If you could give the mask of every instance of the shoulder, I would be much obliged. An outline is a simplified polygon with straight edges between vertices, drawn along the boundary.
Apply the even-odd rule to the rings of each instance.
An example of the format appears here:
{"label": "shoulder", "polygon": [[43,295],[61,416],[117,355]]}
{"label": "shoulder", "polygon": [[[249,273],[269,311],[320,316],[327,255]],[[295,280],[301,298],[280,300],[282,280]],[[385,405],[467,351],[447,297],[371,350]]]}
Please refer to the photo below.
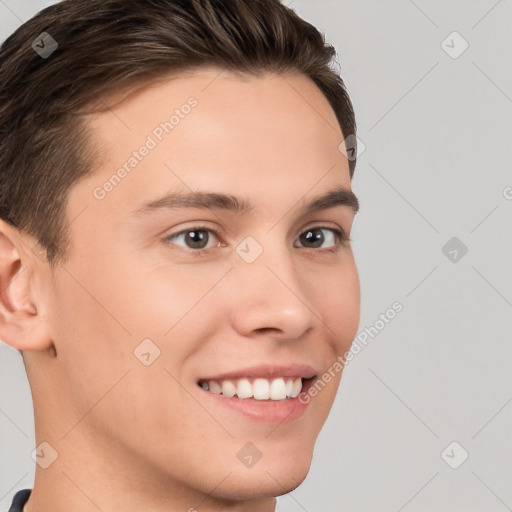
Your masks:
{"label": "shoulder", "polygon": [[29,497],[32,489],[23,489],[18,491],[17,491],[13,498],[13,500],[8,512],[23,512],[23,508]]}

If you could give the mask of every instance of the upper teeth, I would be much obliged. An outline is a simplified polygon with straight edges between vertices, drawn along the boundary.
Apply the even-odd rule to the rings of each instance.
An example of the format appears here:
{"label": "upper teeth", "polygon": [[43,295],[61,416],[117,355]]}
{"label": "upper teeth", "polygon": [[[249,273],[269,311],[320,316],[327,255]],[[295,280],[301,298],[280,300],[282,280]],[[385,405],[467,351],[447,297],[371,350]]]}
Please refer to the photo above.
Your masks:
{"label": "upper teeth", "polygon": [[271,379],[257,378],[253,382],[246,378],[235,380],[211,381],[205,381],[201,384],[204,389],[217,394],[221,394],[228,397],[249,398],[253,397],[257,400],[282,400],[288,397],[294,398],[298,396],[302,388],[302,378],[293,378],[280,378]]}

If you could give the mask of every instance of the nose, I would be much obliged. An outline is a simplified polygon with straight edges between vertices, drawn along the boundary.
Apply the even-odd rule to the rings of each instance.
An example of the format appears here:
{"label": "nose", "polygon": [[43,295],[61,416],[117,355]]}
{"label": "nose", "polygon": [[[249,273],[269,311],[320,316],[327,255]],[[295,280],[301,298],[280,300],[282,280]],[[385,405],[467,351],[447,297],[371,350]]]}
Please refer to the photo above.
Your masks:
{"label": "nose", "polygon": [[298,339],[314,326],[319,318],[308,298],[305,280],[294,266],[291,255],[286,256],[282,254],[271,256],[268,251],[264,251],[262,255],[254,262],[237,261],[230,277],[232,281],[232,296],[231,321],[233,328],[242,336],[266,335],[284,341]]}

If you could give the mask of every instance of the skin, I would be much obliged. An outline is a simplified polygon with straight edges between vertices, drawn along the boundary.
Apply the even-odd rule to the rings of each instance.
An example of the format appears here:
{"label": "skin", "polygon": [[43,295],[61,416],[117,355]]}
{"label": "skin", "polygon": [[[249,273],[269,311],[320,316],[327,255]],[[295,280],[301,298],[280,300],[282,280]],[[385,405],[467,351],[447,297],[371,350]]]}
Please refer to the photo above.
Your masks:
{"label": "skin", "polygon": [[[344,138],[330,105],[313,82],[303,75],[236,75],[208,67],[173,79],[165,79],[122,98],[113,98],[111,111],[88,116],[87,122],[104,156],[98,169],[71,188],[66,214],[71,221],[69,259],[54,272],[32,252],[35,240],[0,220],[1,340],[24,352],[34,403],[36,445],[47,441],[59,456],[46,470],[37,466],[34,488],[25,512],[101,511],[274,511],[277,497],[296,488],[307,477],[315,441],[327,417],[340,381],[340,373],[314,398],[301,418],[279,426],[258,422],[205,401],[204,393],[197,385],[198,378],[263,363],[307,362],[321,373],[349,348],[359,325],[360,292],[358,274],[349,241],[335,244],[327,228],[324,247],[314,248],[298,244],[300,234],[312,226],[338,227],[349,236],[355,212],[343,204],[304,216],[303,203],[336,187],[351,189],[347,158],[337,149]],[[229,193],[251,201],[255,207],[247,214],[215,209],[186,208],[161,211],[137,218],[129,213],[166,192],[193,190]],[[155,128],[192,95],[199,103],[103,200],[94,199],[93,190],[109,179]],[[211,232],[208,252],[197,255],[182,237],[168,237],[198,223],[219,230],[219,238]],[[134,356],[133,350],[147,337],[161,349],[160,357],[147,367]],[[249,265],[234,249],[249,235],[264,249],[261,255]],[[263,456],[251,469],[242,464],[235,454],[250,440]]]}

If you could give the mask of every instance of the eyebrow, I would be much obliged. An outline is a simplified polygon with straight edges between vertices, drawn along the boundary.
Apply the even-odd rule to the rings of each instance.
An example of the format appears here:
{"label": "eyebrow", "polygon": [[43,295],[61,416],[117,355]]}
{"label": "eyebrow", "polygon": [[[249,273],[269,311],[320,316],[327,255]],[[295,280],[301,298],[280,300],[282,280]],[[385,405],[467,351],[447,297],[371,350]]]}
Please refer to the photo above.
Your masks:
{"label": "eyebrow", "polygon": [[[192,208],[217,209],[229,211],[240,214],[245,215],[249,213],[254,209],[254,205],[250,201],[246,199],[227,194],[211,192],[197,191],[189,192],[171,192],[158,199],[146,203],[141,207],[131,212],[132,216],[141,216],[163,210],[168,210],[184,208]],[[359,210],[359,201],[355,194],[350,190],[342,187],[338,187],[323,194],[315,197],[305,203],[302,207],[305,215],[321,210],[337,206],[346,206],[352,209],[355,215]]]}

